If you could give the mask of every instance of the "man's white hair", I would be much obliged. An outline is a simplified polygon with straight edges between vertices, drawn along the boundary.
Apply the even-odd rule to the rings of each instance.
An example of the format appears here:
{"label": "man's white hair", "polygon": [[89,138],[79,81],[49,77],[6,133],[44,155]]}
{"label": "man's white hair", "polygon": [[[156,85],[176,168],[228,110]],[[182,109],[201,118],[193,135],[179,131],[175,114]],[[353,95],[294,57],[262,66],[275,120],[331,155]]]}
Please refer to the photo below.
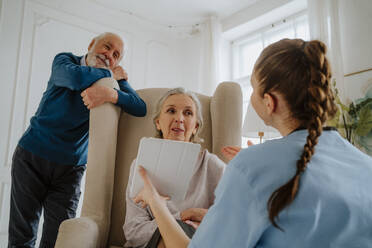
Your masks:
{"label": "man's white hair", "polygon": [[96,40],[94,41],[97,41],[109,35],[115,36],[121,39],[122,40],[120,36],[114,33],[110,32],[105,32],[100,34],[92,39]]}

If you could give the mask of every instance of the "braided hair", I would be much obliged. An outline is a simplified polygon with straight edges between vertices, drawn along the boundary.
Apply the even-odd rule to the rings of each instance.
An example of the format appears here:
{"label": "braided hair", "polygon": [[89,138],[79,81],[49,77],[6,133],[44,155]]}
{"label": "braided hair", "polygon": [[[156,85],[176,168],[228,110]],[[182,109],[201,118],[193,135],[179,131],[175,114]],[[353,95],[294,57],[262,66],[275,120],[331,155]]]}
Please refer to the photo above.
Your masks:
{"label": "braided hair", "polygon": [[282,230],[276,222],[277,217],[281,211],[292,203],[296,196],[298,191],[301,177],[315,151],[315,147],[322,132],[324,123],[336,113],[337,108],[334,102],[334,97],[330,85],[331,71],[330,66],[326,57],[326,47],[323,42],[316,40],[306,42],[300,39],[284,39],[270,45],[263,50],[255,65],[254,73],[258,81],[262,97],[265,93],[276,92],[282,95],[286,101],[290,111],[292,118],[299,121],[300,125],[308,130],[308,134],[304,148],[302,153],[296,164],[297,169],[295,175],[286,183],[273,192],[268,201],[267,206],[269,213],[269,219],[274,226]]}

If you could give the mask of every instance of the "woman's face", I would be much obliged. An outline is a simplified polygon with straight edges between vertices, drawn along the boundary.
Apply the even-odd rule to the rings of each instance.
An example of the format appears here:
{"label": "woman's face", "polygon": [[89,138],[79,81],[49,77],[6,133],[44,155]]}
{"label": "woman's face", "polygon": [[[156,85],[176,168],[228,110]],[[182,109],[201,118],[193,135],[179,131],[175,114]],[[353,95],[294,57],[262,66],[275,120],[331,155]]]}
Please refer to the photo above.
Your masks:
{"label": "woman's face", "polygon": [[162,132],[164,139],[176,140],[181,141],[190,142],[192,135],[196,133],[198,127],[196,106],[193,100],[189,96],[182,94],[176,94],[168,97],[163,103],[159,117],[156,121],[156,128]]}

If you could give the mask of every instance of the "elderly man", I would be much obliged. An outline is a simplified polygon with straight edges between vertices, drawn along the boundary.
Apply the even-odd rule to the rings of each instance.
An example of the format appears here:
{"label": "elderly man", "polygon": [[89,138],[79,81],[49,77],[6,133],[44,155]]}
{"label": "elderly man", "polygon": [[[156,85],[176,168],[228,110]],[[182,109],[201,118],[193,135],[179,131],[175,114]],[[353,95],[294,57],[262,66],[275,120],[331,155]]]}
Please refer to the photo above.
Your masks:
{"label": "elderly man", "polygon": [[[59,226],[62,221],[75,216],[80,196],[80,182],[86,167],[88,142],[89,110],[106,102],[110,102],[120,107],[128,113],[137,116],[144,116],[146,112],[146,106],[144,102],[129,85],[127,81],[127,75],[123,68],[118,65],[123,56],[123,41],[118,35],[111,33],[104,33],[93,39],[89,45],[87,55],[79,57],[69,53],[60,53],[54,58],[51,75],[37,111],[30,121],[30,125],[20,140],[13,156],[12,167],[12,179],[9,236],[9,247],[34,247],[41,213],[44,209],[44,224],[40,247],[54,247]],[[104,77],[112,77],[118,81],[120,90],[92,84]]]}

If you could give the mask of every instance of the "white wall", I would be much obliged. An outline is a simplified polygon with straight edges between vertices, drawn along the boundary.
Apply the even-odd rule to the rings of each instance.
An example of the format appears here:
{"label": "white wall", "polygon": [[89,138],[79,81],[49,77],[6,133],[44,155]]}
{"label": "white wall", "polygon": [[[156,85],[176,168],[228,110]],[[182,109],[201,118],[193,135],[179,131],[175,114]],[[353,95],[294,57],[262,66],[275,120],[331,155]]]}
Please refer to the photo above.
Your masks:
{"label": "white wall", "polygon": [[[344,73],[347,74],[367,69],[372,68],[372,51],[371,47],[372,35],[371,29],[372,25],[372,0],[338,0],[338,10],[340,25],[340,36],[342,55],[339,59],[342,60]],[[258,2],[247,8],[242,10],[237,13],[222,20],[223,35],[225,39],[230,40],[243,36],[260,26],[275,22],[278,16],[290,15],[299,11],[306,7],[306,1],[302,0],[282,0],[278,1],[270,0],[263,0]],[[341,86],[339,90],[341,96],[345,96],[349,100],[354,100],[358,98],[365,97],[366,92],[372,85],[372,71],[362,73],[345,77],[344,80],[344,86]],[[231,64],[228,56],[225,56],[226,60],[222,61],[226,69]],[[230,75],[227,69],[224,75]],[[225,43],[225,51],[229,48]],[[227,51],[224,55],[228,55]]]}
{"label": "white wall", "polygon": [[221,50],[220,69],[220,78],[221,82],[226,81],[231,81],[233,77],[232,72],[232,56],[231,41],[226,39],[223,36],[221,39]]}
{"label": "white wall", "polygon": [[198,76],[200,40],[199,35],[192,36],[160,26],[116,10],[105,7],[100,0],[0,0],[0,71],[2,78],[0,85],[0,213],[0,247],[5,247],[7,240],[7,231],[9,215],[10,171],[11,160],[14,149],[20,137],[29,124],[30,118],[36,110],[50,75],[51,63],[55,55],[60,52],[72,52],[77,55],[82,55],[86,53],[88,44],[93,37],[102,32],[109,31],[117,33],[124,38],[125,46],[125,54],[122,64],[129,74],[129,81],[134,89],[158,87],[173,87],[182,86],[194,90],[199,88]]}
{"label": "white wall", "polygon": [[201,87],[200,76],[200,71],[201,65],[200,67],[201,60],[200,58],[202,46],[202,38],[200,33],[188,37],[178,41],[177,44],[177,49],[179,53],[179,60],[178,69],[180,74],[176,76],[174,83],[177,86],[182,86],[188,89],[196,92],[200,92]]}
{"label": "white wall", "polygon": [[[341,46],[343,58],[344,74],[347,74],[367,69],[372,68],[372,50],[371,46],[372,42],[372,34],[371,30],[372,24],[372,1],[368,0],[357,0],[353,1],[347,0],[339,0],[339,10],[341,42]],[[350,100],[354,100],[365,96],[367,89],[372,88],[372,71],[369,71],[346,77],[344,79],[345,96]]]}

